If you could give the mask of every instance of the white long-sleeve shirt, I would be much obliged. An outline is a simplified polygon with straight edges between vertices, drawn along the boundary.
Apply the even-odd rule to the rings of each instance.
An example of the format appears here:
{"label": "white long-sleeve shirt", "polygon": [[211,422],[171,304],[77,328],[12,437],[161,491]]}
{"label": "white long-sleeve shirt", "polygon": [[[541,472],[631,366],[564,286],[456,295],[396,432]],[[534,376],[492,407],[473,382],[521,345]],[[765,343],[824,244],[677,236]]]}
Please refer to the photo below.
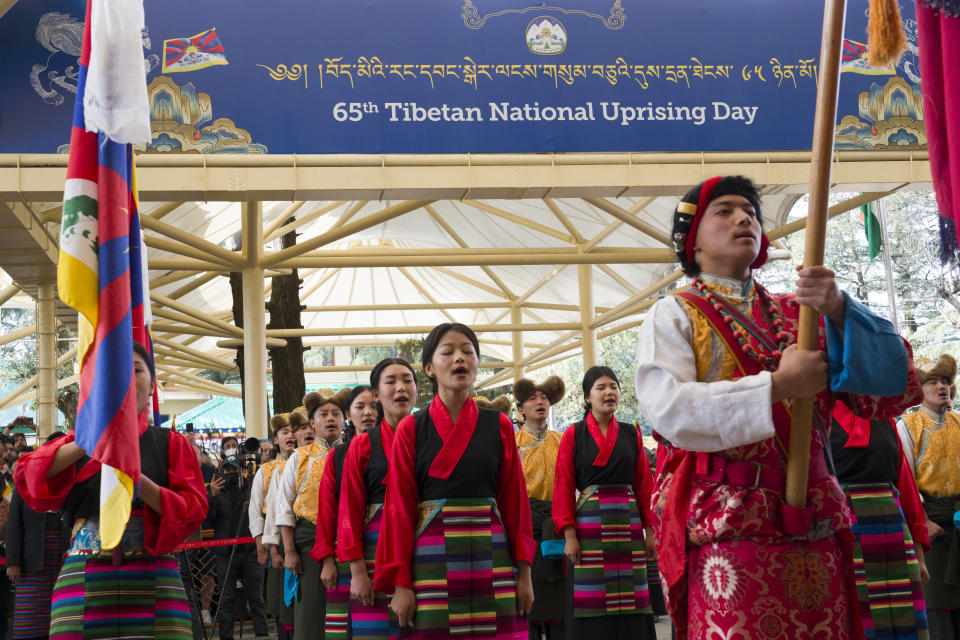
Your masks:
{"label": "white long-sleeve shirt", "polygon": [[[775,435],[771,399],[772,383],[770,373],[766,371],[734,380],[713,380],[698,382],[691,324],[682,300],[674,296],[664,296],[652,306],[639,330],[637,354],[638,367],[635,380],[637,400],[645,420],[663,437],[677,447],[688,450],[712,452],[762,441]],[[722,356],[723,343],[718,338],[714,348],[718,358],[716,370],[707,373],[719,374],[719,360]]]}
{"label": "white long-sleeve shirt", "polygon": [[249,527],[251,536],[255,538],[263,534],[264,523],[265,485],[265,475],[262,467],[257,470],[253,481],[250,496],[248,511]]}
{"label": "white long-sleeve shirt", "polygon": [[276,488],[276,498],[273,502],[274,512],[274,520],[277,526],[286,526],[295,527],[297,519],[292,507],[297,496],[296,476],[299,464],[300,450],[296,449],[290,455],[284,467],[282,474],[272,474],[275,476],[280,475]]}
{"label": "white long-sleeve shirt", "polygon": [[276,523],[276,512],[277,498],[279,491],[280,478],[284,474],[275,472],[271,476],[270,484],[267,489],[265,498],[267,507],[267,511],[264,520],[261,542],[264,546],[270,544],[279,546],[281,542],[281,538],[279,529]]}

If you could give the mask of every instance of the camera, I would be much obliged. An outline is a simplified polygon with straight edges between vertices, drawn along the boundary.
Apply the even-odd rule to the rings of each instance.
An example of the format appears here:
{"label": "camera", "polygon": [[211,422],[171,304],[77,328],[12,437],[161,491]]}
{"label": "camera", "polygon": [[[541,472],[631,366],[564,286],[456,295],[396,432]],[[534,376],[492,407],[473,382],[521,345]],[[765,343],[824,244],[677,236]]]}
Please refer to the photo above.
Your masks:
{"label": "camera", "polygon": [[258,458],[260,443],[258,439],[254,437],[250,437],[244,441],[242,447],[243,463],[242,467],[245,473],[246,479],[252,480],[256,473],[258,466]]}

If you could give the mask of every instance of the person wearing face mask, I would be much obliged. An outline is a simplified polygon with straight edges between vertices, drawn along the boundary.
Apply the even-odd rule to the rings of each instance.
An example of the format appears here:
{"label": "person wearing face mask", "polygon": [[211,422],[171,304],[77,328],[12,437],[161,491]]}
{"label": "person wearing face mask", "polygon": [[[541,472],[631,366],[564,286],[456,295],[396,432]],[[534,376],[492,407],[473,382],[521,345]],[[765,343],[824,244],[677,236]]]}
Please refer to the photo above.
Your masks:
{"label": "person wearing face mask", "polygon": [[299,597],[294,606],[294,640],[307,640],[323,636],[326,606],[326,590],[320,580],[320,565],[309,555],[315,544],[320,485],[329,452],[340,439],[343,429],[349,389],[342,389],[335,393],[329,390],[308,393],[304,398],[304,407],[317,438],[312,443],[297,449],[288,458],[279,481],[276,505],[276,522],[279,528],[284,550],[284,568],[300,577]]}
{"label": "person wearing face mask", "polygon": [[174,431],[149,426],[149,403],[154,381],[153,359],[142,345],[134,344],[130,373],[137,393],[129,409],[139,418],[140,434],[139,446],[141,470],[138,493],[120,545],[111,551],[100,548],[99,525],[101,464],[87,456],[71,432],[20,458],[16,468],[16,486],[25,503],[38,512],[61,510],[66,525],[72,528],[72,538],[52,595],[50,638],[100,637],[121,639],[158,637],[191,640],[190,610],[173,550],[198,528],[208,508],[199,464],[188,440]]}
{"label": "person wearing face mask", "polygon": [[396,430],[389,467],[381,533],[376,551],[374,589],[393,594],[391,608],[396,614],[405,640],[450,637],[524,640],[529,632],[525,620],[534,597],[529,572],[534,553],[529,504],[510,418],[496,411],[478,408],[470,393],[480,363],[477,335],[463,324],[449,323],[434,327],[424,342],[422,362],[436,394],[428,408],[401,420]]}
{"label": "person wearing face mask", "polygon": [[349,564],[351,577],[350,588],[350,622],[353,635],[371,640],[388,640],[399,632],[395,620],[391,619],[387,595],[374,591],[372,580],[375,567],[375,554],[381,526],[386,474],[396,426],[411,413],[417,396],[416,377],[409,363],[399,358],[388,358],[378,363],[371,372],[370,383],[375,393],[378,420],[375,426],[358,435],[350,444],[344,463],[339,502],[337,552],[338,561]]}
{"label": "person wearing face mask", "polygon": [[346,563],[336,563],[335,550],[338,543],[337,521],[343,469],[349,442],[355,437],[376,426],[377,410],[372,389],[365,385],[359,385],[351,390],[347,400],[347,414],[349,419],[341,441],[328,454],[321,481],[318,499],[318,519],[314,547],[310,554],[313,559],[321,565],[321,580],[328,591],[325,627],[328,638],[346,638],[349,634],[349,615],[350,569]]}
{"label": "person wearing face mask", "polygon": [[258,562],[263,567],[267,567],[266,592],[266,612],[278,619],[278,640],[285,640],[286,634],[282,627],[283,610],[285,606],[283,599],[283,572],[282,565],[271,565],[269,549],[263,542],[264,525],[267,508],[267,492],[274,474],[294,449],[296,441],[288,414],[278,414],[271,417],[270,428],[271,441],[276,451],[276,457],[264,461],[256,472],[252,486],[248,513],[250,534],[255,540]]}
{"label": "person wearing face mask", "polygon": [[[217,546],[212,549],[220,592],[220,598],[215,619],[219,624],[219,635],[221,640],[233,640],[238,594],[237,581],[242,581],[243,586],[242,597],[246,600],[257,638],[266,638],[269,633],[263,590],[264,573],[259,563],[255,544],[242,543],[223,546]],[[214,538],[220,540],[247,537],[249,530],[249,507],[252,483],[243,479],[241,472],[242,459],[239,454],[236,438],[228,437],[223,440],[221,449],[223,456],[219,479],[211,483],[210,512],[209,516],[214,522]]]}
{"label": "person wearing face mask", "polygon": [[960,637],[960,532],[955,525],[954,515],[960,508],[960,418],[951,408],[956,389],[957,364],[952,355],[944,354],[935,362],[917,360],[916,365],[923,392],[922,404],[916,411],[902,415],[897,423],[899,437],[908,463],[914,474],[917,486],[923,498],[930,548],[924,559],[931,578],[923,587],[931,640]]}
{"label": "person wearing face mask", "polygon": [[518,380],[513,387],[513,397],[524,422],[515,435],[530,503],[534,538],[538,545],[532,568],[532,580],[535,598],[529,619],[531,640],[559,640],[563,638],[563,624],[566,592],[564,563],[560,559],[551,560],[543,557],[539,544],[543,539],[556,539],[552,517],[552,505],[556,462],[562,434],[548,428],[549,408],[564,398],[565,390],[563,380],[557,376],[551,376],[539,384],[525,378]]}
{"label": "person wearing face mask", "polygon": [[237,456],[239,452],[239,447],[237,438],[232,436],[226,436],[221,441],[220,453],[221,459],[221,468],[222,470],[224,460],[228,457]]}
{"label": "person wearing face mask", "polygon": [[628,423],[619,424],[615,416],[620,396],[619,379],[609,367],[595,366],[586,371],[582,385],[586,409],[584,419],[565,430],[558,451],[553,498],[553,519],[556,532],[565,538],[564,552],[569,564],[568,578],[567,615],[564,625],[567,638],[656,639],[646,575],[646,558],[654,549],[650,515],[650,500],[653,484],[641,438],[636,428]]}
{"label": "person wearing face mask", "polygon": [[[293,607],[287,605],[283,597],[284,557],[281,537],[276,522],[276,508],[279,502],[278,498],[280,481],[287,461],[297,447],[305,447],[315,442],[315,432],[312,425],[306,416],[306,408],[301,406],[287,414],[291,436],[278,438],[279,453],[269,473],[269,480],[265,482],[267,488],[264,500],[266,508],[261,542],[268,551],[271,569],[268,573],[268,611],[277,616],[279,624],[278,640],[288,640],[292,635],[295,620]],[[272,591],[278,597],[271,607],[270,595]]]}

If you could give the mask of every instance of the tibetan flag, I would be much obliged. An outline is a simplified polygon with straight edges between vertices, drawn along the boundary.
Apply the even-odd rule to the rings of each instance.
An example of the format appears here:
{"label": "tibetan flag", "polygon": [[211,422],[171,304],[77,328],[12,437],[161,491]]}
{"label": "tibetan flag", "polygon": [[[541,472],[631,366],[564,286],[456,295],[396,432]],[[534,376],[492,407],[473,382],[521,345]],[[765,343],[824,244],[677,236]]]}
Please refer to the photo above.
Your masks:
{"label": "tibetan flag", "polygon": [[861,215],[864,225],[865,233],[868,243],[868,254],[871,261],[878,255],[883,244],[881,226],[876,214],[874,213],[872,203],[868,203],[860,207]]}
{"label": "tibetan flag", "polygon": [[177,38],[163,41],[163,72],[168,73],[189,71],[201,69],[215,65],[228,65],[224,49],[216,33],[215,27],[191,37]]}
{"label": "tibetan flag", "polygon": [[[133,364],[133,344],[135,340],[150,349],[145,254],[139,223],[132,144],[116,142],[117,132],[88,132],[84,106],[89,74],[106,73],[97,86],[118,87],[115,73],[124,74],[124,64],[140,65],[141,72],[133,77],[145,84],[141,61],[113,57],[113,65],[91,66],[91,51],[110,49],[102,43],[91,43],[92,38],[117,36],[97,20],[104,16],[115,25],[133,25],[126,37],[139,39],[143,16],[141,0],[88,0],[65,188],[58,267],[58,290],[62,301],[78,311],[79,332],[80,384],[75,439],[91,458],[101,463],[100,535],[103,549],[113,549],[120,541],[131,511],[131,504],[140,475],[139,435],[148,422],[148,411],[138,416]],[[94,102],[109,111],[114,104],[109,94],[94,96]],[[137,15],[114,15],[139,8],[139,28]]]}
{"label": "tibetan flag", "polygon": [[843,73],[847,72],[868,75],[895,75],[896,71],[893,65],[889,65],[882,67],[874,67],[869,64],[868,60],[869,50],[867,44],[848,39],[844,39],[842,46],[841,71]]}

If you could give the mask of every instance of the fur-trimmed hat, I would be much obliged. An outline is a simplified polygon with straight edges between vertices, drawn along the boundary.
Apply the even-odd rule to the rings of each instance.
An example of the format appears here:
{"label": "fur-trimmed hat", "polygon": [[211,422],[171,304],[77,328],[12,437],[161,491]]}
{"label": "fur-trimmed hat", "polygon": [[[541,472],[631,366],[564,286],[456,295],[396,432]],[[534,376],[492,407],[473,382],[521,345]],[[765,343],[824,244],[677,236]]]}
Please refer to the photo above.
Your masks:
{"label": "fur-trimmed hat", "polygon": [[483,408],[493,409],[498,411],[509,417],[511,410],[511,404],[509,399],[506,395],[502,395],[490,400],[485,397],[479,396],[474,399],[478,407]]}
{"label": "fur-trimmed hat", "polygon": [[287,413],[283,413],[281,414],[277,414],[272,417],[270,421],[270,438],[276,437],[277,432],[281,429],[287,427],[292,427]]}
{"label": "fur-trimmed hat", "polygon": [[306,414],[306,409],[303,407],[299,407],[287,414],[290,427],[292,428],[295,434],[300,429],[310,424]]}
{"label": "fur-trimmed hat", "polygon": [[526,378],[521,379],[516,382],[513,387],[513,393],[516,403],[520,405],[539,391],[546,395],[550,405],[554,405],[564,397],[565,391],[565,384],[559,376],[551,375],[538,385],[531,380]]}
{"label": "fur-trimmed hat", "polygon": [[711,201],[725,195],[738,195],[744,197],[753,205],[757,218],[761,225],[761,246],[756,260],[750,265],[752,269],[760,268],[766,261],[770,241],[762,231],[762,223],[759,193],[751,180],[742,176],[716,176],[705,181],[687,192],[680,200],[674,214],[672,234],[673,245],[679,261],[687,275],[696,275],[699,269],[694,258],[694,248],[698,228],[704,212]]}
{"label": "fur-trimmed hat", "polygon": [[950,388],[951,398],[956,397],[956,388],[955,383],[958,370],[958,366],[954,357],[947,353],[943,353],[936,362],[928,359],[916,359],[915,365],[920,383],[923,384],[932,378],[943,378],[948,380],[950,384]]}
{"label": "fur-trimmed hat", "polygon": [[332,403],[339,407],[345,415],[348,409],[348,398],[352,389],[345,387],[336,392],[330,389],[322,389],[315,392],[310,392],[305,395],[303,401],[308,416],[311,420],[316,409],[325,404]]}

